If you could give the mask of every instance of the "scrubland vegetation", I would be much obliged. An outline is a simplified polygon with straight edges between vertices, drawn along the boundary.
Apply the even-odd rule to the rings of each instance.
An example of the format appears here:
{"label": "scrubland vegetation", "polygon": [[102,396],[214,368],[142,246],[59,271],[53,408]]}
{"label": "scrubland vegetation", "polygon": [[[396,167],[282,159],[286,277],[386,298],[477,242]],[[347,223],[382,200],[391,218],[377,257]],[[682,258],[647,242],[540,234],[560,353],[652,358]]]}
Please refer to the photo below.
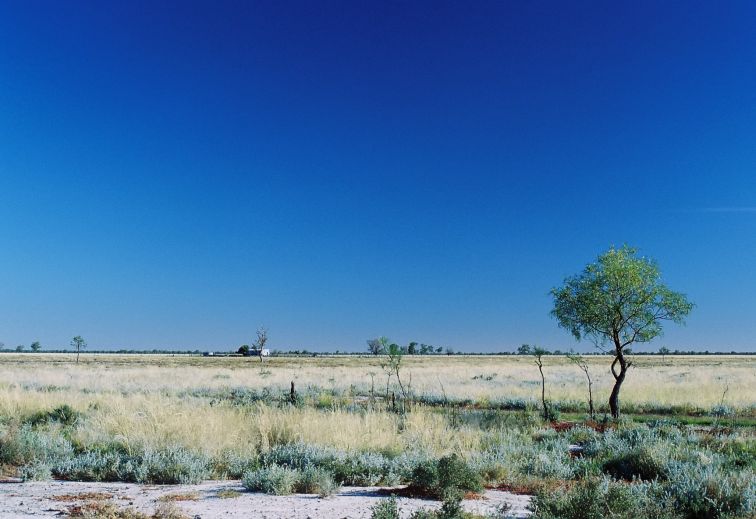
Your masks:
{"label": "scrubland vegetation", "polygon": [[[611,382],[605,357],[589,357],[599,415],[596,421],[587,420],[586,385],[583,373],[563,357],[544,357],[547,399],[562,416],[553,423],[543,421],[540,410],[541,379],[530,357],[471,357],[403,358],[401,371],[409,401],[400,407],[387,394],[402,398],[395,376],[388,381],[379,357],[272,359],[261,365],[255,358],[136,357],[83,354],[78,365],[72,355],[7,355],[0,366],[0,459],[4,473],[30,480],[51,478],[154,483],[191,483],[213,478],[240,478],[248,489],[276,494],[307,492],[327,496],[343,485],[409,485],[413,492],[447,500],[446,512],[454,511],[455,492],[473,492],[485,486],[537,494],[534,504],[536,518],[605,517],[610,510],[617,517],[749,517],[756,505],[756,441],[754,437],[754,361],[751,357],[678,357],[661,362],[658,358],[635,357],[633,373],[623,392],[624,419],[612,420],[604,416],[606,395]],[[706,426],[686,424],[690,421],[708,421]]]}

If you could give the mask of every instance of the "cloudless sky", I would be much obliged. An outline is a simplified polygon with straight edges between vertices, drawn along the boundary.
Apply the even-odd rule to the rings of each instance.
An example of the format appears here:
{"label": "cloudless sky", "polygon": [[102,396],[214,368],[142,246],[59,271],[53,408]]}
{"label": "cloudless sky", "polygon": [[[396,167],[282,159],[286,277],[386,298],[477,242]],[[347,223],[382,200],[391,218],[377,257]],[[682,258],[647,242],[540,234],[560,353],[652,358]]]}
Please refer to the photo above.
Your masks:
{"label": "cloudless sky", "polygon": [[551,319],[549,290],[610,246],[630,243],[658,261],[669,287],[686,293],[697,305],[686,327],[672,327],[652,347],[753,350],[756,336],[756,5],[752,2],[460,2],[421,1],[55,2],[11,0],[0,5],[0,339],[8,348],[38,340],[47,348],[67,346],[72,336],[82,334],[93,348],[152,348],[225,349],[250,342],[259,324],[269,328],[271,348],[363,350],[367,338],[384,334],[403,345],[412,340],[469,351],[510,351],[523,342],[564,349],[581,347]]}

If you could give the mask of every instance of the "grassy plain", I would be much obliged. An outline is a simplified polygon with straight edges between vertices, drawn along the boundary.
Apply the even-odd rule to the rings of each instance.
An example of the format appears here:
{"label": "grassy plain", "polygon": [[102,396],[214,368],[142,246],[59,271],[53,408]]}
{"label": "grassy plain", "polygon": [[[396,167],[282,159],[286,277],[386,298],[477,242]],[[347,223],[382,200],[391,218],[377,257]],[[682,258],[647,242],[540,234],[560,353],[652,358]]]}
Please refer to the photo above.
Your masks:
{"label": "grassy plain", "polygon": [[[637,466],[671,482],[662,487],[632,486],[653,504],[659,501],[654,495],[702,495],[703,503],[724,502],[724,496],[745,496],[746,501],[727,504],[737,517],[756,506],[754,415],[756,407],[756,356],[637,356],[622,392],[622,407],[640,417],[660,414],[665,421],[647,426],[627,421],[610,425],[612,432],[604,434],[582,425],[563,433],[542,422],[539,416],[540,376],[531,358],[516,356],[408,356],[403,359],[401,378],[416,402],[408,413],[393,411],[384,398],[388,380],[380,357],[364,356],[273,357],[260,364],[258,358],[145,355],[83,354],[78,365],[69,354],[2,354],[0,364],[0,470],[30,479],[59,478],[170,483],[247,475],[255,482],[271,467],[316,468],[321,479],[342,484],[394,484],[411,480],[414,468],[455,452],[467,460],[487,485],[541,491],[571,481],[595,481],[618,476],[613,467]],[[587,390],[584,375],[564,357],[552,356],[545,358],[547,397],[572,418],[583,422]],[[587,357],[594,380],[594,399],[603,413],[612,381],[607,357]],[[714,426],[700,431],[673,421],[683,416],[707,419]],[[585,444],[590,460],[571,459],[567,447],[571,443]],[[613,482],[591,492],[614,492]],[[387,391],[400,394],[395,378],[391,380]],[[716,498],[706,496],[712,484],[718,489]],[[297,393],[293,403],[289,391],[292,380]],[[749,426],[733,428],[738,417]],[[711,474],[695,470],[703,462]],[[613,456],[636,456],[630,462]],[[691,513],[669,517],[698,517]]]}

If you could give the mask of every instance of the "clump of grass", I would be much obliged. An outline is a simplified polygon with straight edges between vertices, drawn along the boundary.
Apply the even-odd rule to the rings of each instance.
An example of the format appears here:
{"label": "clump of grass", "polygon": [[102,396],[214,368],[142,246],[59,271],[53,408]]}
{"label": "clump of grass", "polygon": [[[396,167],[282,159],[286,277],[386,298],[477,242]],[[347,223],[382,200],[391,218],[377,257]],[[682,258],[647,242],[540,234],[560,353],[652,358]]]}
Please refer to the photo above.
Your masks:
{"label": "clump of grass", "polygon": [[103,501],[92,501],[81,505],[76,505],[70,508],[68,512],[68,517],[72,519],[175,519],[171,518],[154,516],[151,518],[147,515],[129,508],[120,508],[111,502]]}
{"label": "clump of grass", "polygon": [[162,502],[191,501],[198,501],[201,497],[200,492],[182,492],[180,493],[171,493],[160,496],[158,500]]}
{"label": "clump of grass", "polygon": [[239,497],[242,495],[239,491],[231,489],[224,489],[219,491],[216,495],[218,498],[223,499],[230,499]]}
{"label": "clump of grass", "polygon": [[164,502],[159,504],[156,508],[155,511],[150,519],[190,519],[188,515],[183,512],[178,506],[173,503]]}

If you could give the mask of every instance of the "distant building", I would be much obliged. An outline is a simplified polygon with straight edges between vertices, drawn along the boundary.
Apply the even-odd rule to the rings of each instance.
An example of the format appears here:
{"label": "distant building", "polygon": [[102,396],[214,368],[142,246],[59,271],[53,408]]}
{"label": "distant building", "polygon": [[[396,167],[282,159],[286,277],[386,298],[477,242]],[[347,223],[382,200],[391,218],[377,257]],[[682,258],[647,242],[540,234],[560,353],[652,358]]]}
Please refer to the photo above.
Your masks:
{"label": "distant building", "polygon": [[203,356],[207,357],[210,356],[214,356],[214,352],[210,351],[208,351],[203,353]]}

